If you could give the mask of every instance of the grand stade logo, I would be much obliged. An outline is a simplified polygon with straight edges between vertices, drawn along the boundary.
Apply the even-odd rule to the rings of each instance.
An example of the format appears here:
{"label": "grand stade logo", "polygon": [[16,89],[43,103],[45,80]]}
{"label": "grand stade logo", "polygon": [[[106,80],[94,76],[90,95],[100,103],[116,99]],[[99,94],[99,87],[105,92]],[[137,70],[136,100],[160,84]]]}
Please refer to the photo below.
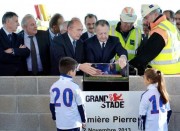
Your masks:
{"label": "grand stade logo", "polygon": [[123,96],[120,92],[120,94],[114,93],[107,95],[87,95],[86,98],[86,102],[102,102],[101,108],[124,108],[124,101]]}

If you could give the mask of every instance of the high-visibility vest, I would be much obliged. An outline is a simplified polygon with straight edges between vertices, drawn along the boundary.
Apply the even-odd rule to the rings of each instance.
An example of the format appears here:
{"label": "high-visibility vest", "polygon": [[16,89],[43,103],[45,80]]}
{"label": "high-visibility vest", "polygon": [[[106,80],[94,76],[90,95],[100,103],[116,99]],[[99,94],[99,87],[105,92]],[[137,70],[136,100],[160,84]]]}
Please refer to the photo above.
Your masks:
{"label": "high-visibility vest", "polygon": [[[154,68],[158,69],[159,70],[165,74],[176,74],[180,73],[180,40],[178,38],[178,32],[174,25],[169,22],[170,21],[164,20],[157,25],[150,31],[150,35],[152,35],[154,31],[162,35],[163,38],[163,31],[166,32],[168,37],[166,41],[165,39],[166,44],[165,46],[156,58],[153,59],[150,63],[150,65]],[[157,43],[153,43],[151,44],[155,44]]]}
{"label": "high-visibility vest", "polygon": [[[134,29],[130,31],[128,37],[127,35],[127,40],[124,40],[123,36],[120,34],[122,33],[120,33],[115,30],[115,26],[111,26],[110,32],[110,36],[111,35],[118,37],[120,42],[122,46],[122,47],[126,49],[128,53],[128,60],[130,60],[134,58],[136,53],[136,50],[139,46],[141,42],[142,37],[141,30],[137,28]],[[116,59],[120,58],[116,56]]]}
{"label": "high-visibility vest", "polygon": [[178,39],[180,42],[180,30],[179,30],[176,28],[178,32]]}

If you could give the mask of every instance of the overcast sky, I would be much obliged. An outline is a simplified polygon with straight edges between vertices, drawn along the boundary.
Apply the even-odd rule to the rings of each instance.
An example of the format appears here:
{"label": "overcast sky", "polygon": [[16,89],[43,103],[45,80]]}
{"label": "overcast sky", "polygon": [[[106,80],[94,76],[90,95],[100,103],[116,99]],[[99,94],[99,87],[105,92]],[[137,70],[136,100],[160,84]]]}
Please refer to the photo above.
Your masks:
{"label": "overcast sky", "polygon": [[[0,16],[2,19],[2,15],[7,11],[13,11],[17,13],[19,17],[19,22],[21,21],[22,17],[26,14],[33,14],[36,18],[34,6],[36,4],[44,4],[46,7],[49,15],[53,15],[55,13],[59,13],[63,15],[66,21],[74,17],[79,17],[82,21],[83,23],[84,19],[84,16],[88,13],[93,13],[97,15],[98,19],[105,19],[110,21],[113,20],[119,20],[119,16],[123,8],[127,6],[133,7],[139,18],[141,17],[140,12],[141,4],[158,4],[161,8],[163,10],[170,9],[174,11],[176,11],[180,8],[179,4],[177,4],[174,0],[171,4],[169,0],[32,0],[26,1],[28,0],[21,1],[17,0],[9,1],[11,0],[7,0],[5,1],[1,1],[0,8]],[[2,25],[1,22],[0,25]]]}

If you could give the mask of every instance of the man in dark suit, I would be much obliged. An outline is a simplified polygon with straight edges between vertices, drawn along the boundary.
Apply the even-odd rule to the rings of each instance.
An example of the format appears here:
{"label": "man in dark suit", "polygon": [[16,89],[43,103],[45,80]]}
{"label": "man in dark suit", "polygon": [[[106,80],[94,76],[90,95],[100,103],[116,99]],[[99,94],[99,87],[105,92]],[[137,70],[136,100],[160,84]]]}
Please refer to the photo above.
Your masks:
{"label": "man in dark suit", "polygon": [[[90,66],[92,65],[87,63],[85,63],[84,48],[84,47],[83,43],[81,39],[79,39],[82,33],[83,27],[82,23],[81,22],[78,18],[73,18],[72,20],[68,22],[68,26],[67,33],[65,33],[54,38],[53,44],[51,46],[51,58],[54,58],[50,61],[52,61],[51,66],[52,64],[52,69],[51,71],[52,75],[59,75],[59,70],[58,68],[59,60],[63,57],[67,56],[75,59],[79,64],[78,69],[90,74],[96,73],[96,70]],[[84,64],[81,64],[82,63]]]}
{"label": "man in dark suit", "polygon": [[118,61],[120,64],[121,68],[122,68],[126,65],[127,59],[127,52],[121,45],[118,38],[113,36],[109,36],[109,23],[105,20],[98,20],[95,25],[96,35],[89,39],[85,41],[85,48],[86,58],[87,62],[94,63],[110,63],[114,62],[114,58],[116,54],[120,57]]}
{"label": "man in dark suit", "polygon": [[95,33],[95,24],[97,20],[97,16],[93,14],[88,14],[86,15],[84,20],[87,31],[88,32],[83,33],[81,37],[79,38],[82,39],[84,41],[88,39],[89,38],[93,37]]}
{"label": "man in dark suit", "polygon": [[0,76],[13,76],[24,75],[25,73],[25,61],[27,57],[28,57],[30,52],[28,48],[22,43],[20,43],[18,39],[16,34],[14,33],[19,25],[18,18],[17,14],[13,12],[6,12],[3,16],[2,18],[2,22],[3,26],[0,30]]}
{"label": "man in dark suit", "polygon": [[27,75],[49,75],[50,73],[50,47],[49,38],[47,35],[46,31],[43,31],[37,30],[37,27],[36,22],[33,16],[29,14],[26,14],[22,20],[21,25],[23,29],[23,31],[19,33],[19,36],[21,39],[30,50],[31,51],[30,56],[26,59],[27,65],[27,71],[28,69]]}
{"label": "man in dark suit", "polygon": [[53,42],[53,38],[59,34],[60,34],[60,28],[64,22],[64,19],[62,15],[58,13],[57,13],[53,15],[49,23],[49,30],[48,28],[47,33],[49,37],[50,43],[52,43]]}

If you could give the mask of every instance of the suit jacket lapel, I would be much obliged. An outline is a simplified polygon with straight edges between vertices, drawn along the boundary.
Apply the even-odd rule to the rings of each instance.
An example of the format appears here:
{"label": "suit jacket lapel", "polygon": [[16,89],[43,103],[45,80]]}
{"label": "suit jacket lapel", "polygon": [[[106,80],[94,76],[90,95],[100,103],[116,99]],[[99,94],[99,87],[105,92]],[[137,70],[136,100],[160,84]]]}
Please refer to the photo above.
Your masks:
{"label": "suit jacket lapel", "polygon": [[111,47],[111,42],[109,38],[106,43],[104,51],[105,53],[108,52],[110,45]]}
{"label": "suit jacket lapel", "polygon": [[42,45],[39,43],[43,43],[42,42],[39,32],[37,32],[37,34],[35,36],[37,40],[37,44],[39,49],[40,58],[42,55],[42,51],[43,53],[42,49]]}
{"label": "suit jacket lapel", "polygon": [[103,61],[107,61],[106,58],[107,60],[107,56],[109,56],[110,51],[109,51],[111,44],[111,42],[109,38],[108,38],[107,42],[106,42],[103,54],[102,59]]}
{"label": "suit jacket lapel", "polygon": [[[75,55],[74,50],[73,51],[73,46],[69,37],[67,33],[65,35],[65,44],[66,44],[68,45],[67,46],[73,57],[74,59]],[[66,46],[66,45],[65,45],[65,46]]]}
{"label": "suit jacket lapel", "polygon": [[86,35],[86,39],[90,38],[88,37],[88,33],[86,31],[85,37]]}
{"label": "suit jacket lapel", "polygon": [[12,32],[12,36],[11,40],[12,38],[11,43],[12,47],[14,47],[19,46],[17,44],[16,37],[18,36],[14,36],[17,34],[13,33]]}
{"label": "suit jacket lapel", "polygon": [[3,29],[2,27],[1,30],[0,30],[2,35],[4,39],[6,44],[5,47],[10,48],[11,48],[11,44],[7,35]]}
{"label": "suit jacket lapel", "polygon": [[107,61],[109,56],[110,56],[111,51],[108,51],[112,48],[110,48],[112,45],[112,43],[110,39],[108,37],[108,39],[105,46],[104,51],[103,57],[103,61]]}
{"label": "suit jacket lapel", "polygon": [[21,31],[18,35],[18,42],[21,44],[25,44],[24,33],[24,31]]}
{"label": "suit jacket lapel", "polygon": [[97,36],[94,36],[95,40],[94,44],[95,48],[94,46],[95,50],[95,53],[99,54],[97,55],[99,60],[101,61],[102,57],[102,50],[99,40],[98,41]]}
{"label": "suit jacket lapel", "polygon": [[79,40],[77,40],[76,44],[75,53],[79,51],[81,45],[81,41]]}

